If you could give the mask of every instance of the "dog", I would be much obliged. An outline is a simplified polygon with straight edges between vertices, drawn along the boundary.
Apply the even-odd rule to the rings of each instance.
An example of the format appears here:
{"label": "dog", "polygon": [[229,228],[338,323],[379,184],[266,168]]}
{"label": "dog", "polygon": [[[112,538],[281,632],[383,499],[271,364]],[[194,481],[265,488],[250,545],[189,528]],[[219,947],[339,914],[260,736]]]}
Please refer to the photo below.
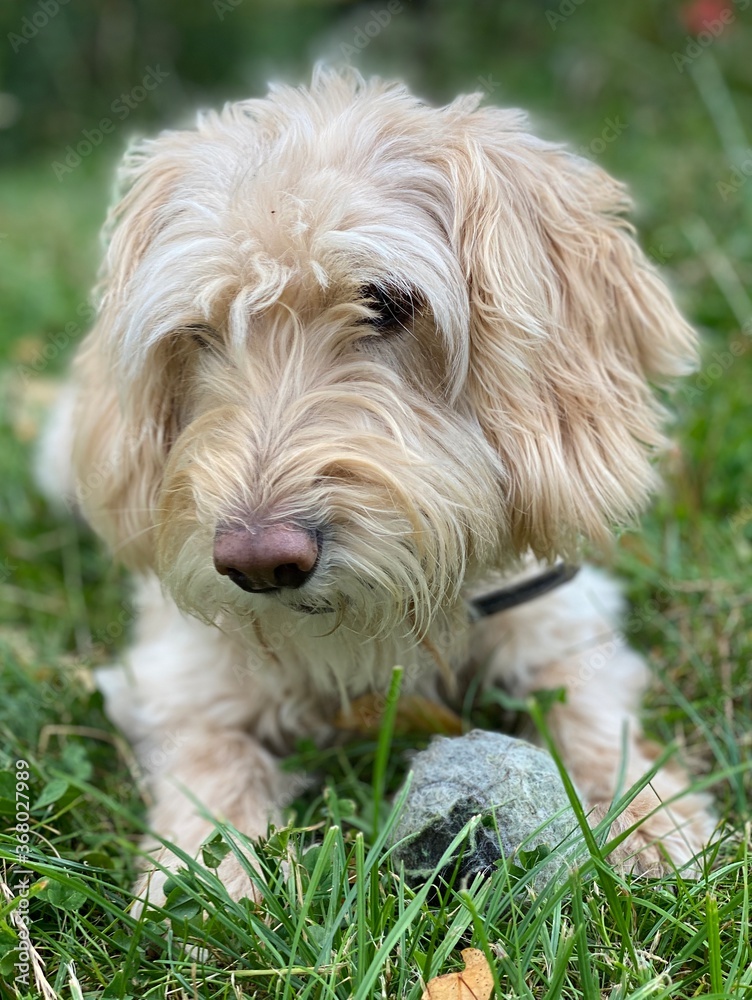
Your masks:
{"label": "dog", "polygon": [[[152,787],[151,829],[196,856],[216,815],[257,839],[279,818],[289,792],[278,763],[300,737],[331,741],[336,713],[362,695],[385,691],[395,664],[405,667],[404,690],[435,699],[471,674],[520,698],[545,688],[565,688],[566,700],[550,710],[550,729],[592,820],[602,819],[615,797],[648,772],[657,756],[642,736],[638,712],[650,672],[618,631],[623,601],[615,581],[593,567],[523,604],[472,622],[467,601],[493,587],[535,581],[546,568],[608,544],[615,526],[632,525],[658,483],[653,460],[664,445],[662,408],[652,388],[693,370],[696,339],[624,218],[631,204],[624,187],[597,165],[530,134],[524,113],[481,106],[479,94],[431,108],[401,85],[319,66],[309,87],[273,86],[267,96],[199,115],[196,126],[132,144],[119,170],[120,194],[108,218],[95,324],[77,352],[72,376],[42,449],[40,474],[50,492],[72,494],[90,525],[134,574],[138,621],[123,664],[99,672],[109,714],[133,742]],[[690,864],[712,836],[714,821],[706,795],[688,793],[686,773],[674,764],[660,769],[611,829],[630,832],[612,857],[627,870],[652,874]],[[160,903],[167,873],[181,863],[159,840],[149,842],[161,865],[145,872],[136,891]],[[254,892],[244,868],[231,853],[218,871],[234,898]]]}

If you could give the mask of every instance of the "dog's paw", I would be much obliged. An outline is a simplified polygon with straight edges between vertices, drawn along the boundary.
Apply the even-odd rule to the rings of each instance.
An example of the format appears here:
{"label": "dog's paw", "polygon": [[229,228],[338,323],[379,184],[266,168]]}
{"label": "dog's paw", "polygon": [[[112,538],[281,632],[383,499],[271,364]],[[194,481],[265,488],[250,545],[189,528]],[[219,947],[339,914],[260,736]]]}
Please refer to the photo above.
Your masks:
{"label": "dog's paw", "polygon": [[[146,906],[164,907],[168,893],[164,891],[169,878],[181,868],[185,868],[185,861],[165,849],[154,856],[159,867],[149,866],[144,870],[134,886],[134,895],[137,897],[130,912],[138,920]],[[262,894],[241,862],[234,854],[230,853],[222,861],[217,869],[217,874],[229,896],[236,901],[246,898],[256,902],[261,902]]]}
{"label": "dog's paw", "polygon": [[[645,821],[625,837],[608,855],[608,861],[620,872],[658,878],[672,870],[672,859],[659,836],[653,832],[649,819]],[[630,829],[643,818],[635,810],[628,808],[612,821],[606,840],[611,841]],[[600,803],[595,806],[589,816],[590,825],[595,827],[604,819],[610,807],[610,803]]]}
{"label": "dog's paw", "polygon": [[[609,862],[620,872],[655,878],[680,870],[684,878],[696,878],[701,873],[698,857],[711,839],[714,824],[703,797],[688,796],[672,808],[665,807],[653,813],[655,802],[640,804],[640,797],[612,821],[607,837],[609,842],[627,831],[631,831],[608,855]],[[590,826],[595,827],[604,819],[612,803],[595,803],[589,814]]]}

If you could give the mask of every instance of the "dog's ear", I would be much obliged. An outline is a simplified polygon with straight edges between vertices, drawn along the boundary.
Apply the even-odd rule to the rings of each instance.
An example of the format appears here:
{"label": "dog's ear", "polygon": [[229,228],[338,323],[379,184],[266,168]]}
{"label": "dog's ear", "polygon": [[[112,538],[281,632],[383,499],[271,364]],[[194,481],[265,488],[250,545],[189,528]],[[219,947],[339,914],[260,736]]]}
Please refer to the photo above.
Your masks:
{"label": "dog's ear", "polygon": [[644,505],[656,481],[650,457],[664,442],[660,428],[664,414],[649,384],[692,370],[696,337],[677,310],[664,283],[639,248],[623,215],[630,205],[624,187],[596,165],[526,134],[522,114],[488,109],[465,116],[463,138],[449,153],[444,167],[451,171],[457,200],[455,240],[468,285],[471,309],[469,399],[485,434],[506,468],[511,536],[516,548],[546,557],[575,552],[582,539],[605,543],[614,525],[630,522]]}
{"label": "dog's ear", "polygon": [[[156,500],[171,441],[175,435],[172,402],[167,392],[161,400],[149,384],[125,405],[114,379],[110,355],[102,348],[100,330],[97,324],[82,346],[75,362],[75,382],[77,397],[74,414],[72,455],[75,479],[75,502],[95,531],[106,541],[117,557],[134,570],[152,567],[155,550],[153,531],[155,526]],[[138,416],[139,399],[143,408]]]}
{"label": "dog's ear", "polygon": [[164,223],[180,160],[173,154],[177,133],[169,135],[135,145],[125,156],[119,175],[121,193],[109,216],[104,230],[107,247],[99,282],[97,317],[74,362],[74,380],[77,396],[73,420],[73,461],[76,483],[75,501],[93,527],[127,565],[138,570],[151,565],[155,548],[153,534],[156,498],[176,419],[174,402],[161,374],[162,364],[145,365],[137,378],[128,379],[124,374],[128,367],[126,331],[131,301],[135,299],[139,265],[149,245]]}

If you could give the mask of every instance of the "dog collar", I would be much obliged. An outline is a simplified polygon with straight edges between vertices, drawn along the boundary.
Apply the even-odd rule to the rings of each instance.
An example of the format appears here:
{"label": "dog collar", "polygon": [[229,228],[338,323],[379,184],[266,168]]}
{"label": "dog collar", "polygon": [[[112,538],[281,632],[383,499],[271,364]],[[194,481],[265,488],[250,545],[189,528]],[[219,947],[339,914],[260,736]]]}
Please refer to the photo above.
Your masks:
{"label": "dog collar", "polygon": [[471,621],[476,621],[513,608],[542,596],[573,579],[579,571],[580,567],[566,564],[562,562],[541,574],[506,587],[499,588],[472,598],[467,602]]}

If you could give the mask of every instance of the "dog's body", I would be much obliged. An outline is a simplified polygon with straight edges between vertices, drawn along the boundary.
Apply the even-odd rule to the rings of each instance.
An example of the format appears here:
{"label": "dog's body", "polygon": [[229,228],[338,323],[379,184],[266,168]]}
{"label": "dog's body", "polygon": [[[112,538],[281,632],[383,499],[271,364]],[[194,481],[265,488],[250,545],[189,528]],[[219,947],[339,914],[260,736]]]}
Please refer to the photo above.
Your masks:
{"label": "dog's body", "polygon": [[[660,412],[647,383],[686,372],[693,359],[693,335],[619,216],[627,204],[623,189],[599,168],[526,134],[519,113],[477,109],[476,97],[431,110],[399,87],[320,70],[309,91],[285,88],[201,118],[196,131],[165,134],[132,150],[122,170],[125,191],[111,218],[97,323],[77,357],[68,423],[49,450],[72,452],[72,486],[90,523],[138,574],[140,620],[124,668],[102,673],[110,712],[136,743],[154,786],[153,828],[195,854],[210,828],[193,799],[255,837],[278,812],[286,791],[275,761],[299,737],[330,738],[334,716],[350,698],[385,689],[395,664],[405,667],[407,688],[435,697],[439,676],[482,669],[486,684],[503,684],[520,697],[537,688],[566,687],[568,701],[552,710],[552,729],[587,806],[601,816],[615,792],[627,739],[626,786],[651,767],[636,715],[647,669],[618,635],[619,595],[613,583],[591,569],[544,598],[470,626],[464,597],[491,577],[533,572],[538,561],[573,555],[585,539],[599,543],[641,508],[654,485],[649,456],[661,445]],[[681,771],[662,770],[621,821],[646,820],[621,848],[638,870],[660,869],[663,848],[680,865],[700,850],[713,829],[704,798],[688,795],[655,812],[684,787]],[[220,872],[236,895],[250,887],[232,856]]]}

